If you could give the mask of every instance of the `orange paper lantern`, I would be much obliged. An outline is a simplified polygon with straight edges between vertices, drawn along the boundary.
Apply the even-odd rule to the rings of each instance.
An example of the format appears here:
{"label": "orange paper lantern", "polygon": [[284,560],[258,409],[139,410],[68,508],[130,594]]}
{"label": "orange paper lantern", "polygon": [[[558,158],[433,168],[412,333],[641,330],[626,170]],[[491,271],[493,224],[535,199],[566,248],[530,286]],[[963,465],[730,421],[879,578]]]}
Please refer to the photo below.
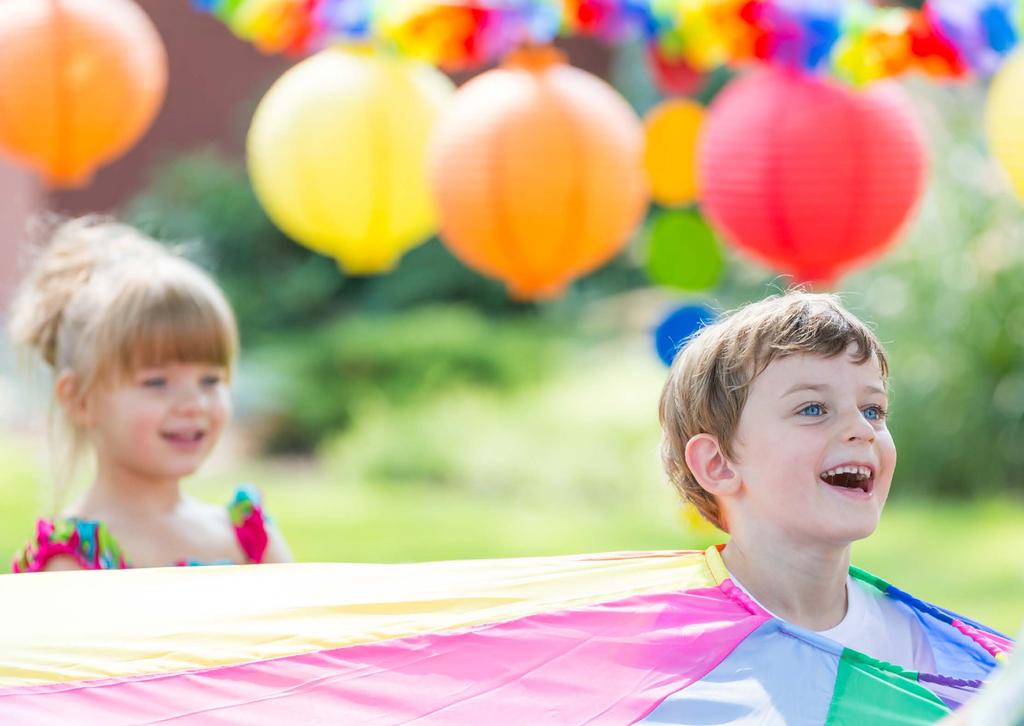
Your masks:
{"label": "orange paper lantern", "polygon": [[72,187],[86,184],[97,167],[115,158],[132,146],[150,125],[163,100],[167,76],[165,51],[156,29],[144,12],[131,0],[0,0],[0,151],[43,176],[51,185]]}
{"label": "orange paper lantern", "polygon": [[648,204],[642,159],[644,138],[641,122],[626,102],[609,85],[594,76],[565,64],[562,54],[550,48],[531,48],[511,55],[503,67],[483,73],[462,87],[436,129],[431,156],[431,183],[438,206],[442,241],[468,266],[504,282],[513,296],[522,299],[543,299],[558,296],[571,280],[604,264],[624,246]]}

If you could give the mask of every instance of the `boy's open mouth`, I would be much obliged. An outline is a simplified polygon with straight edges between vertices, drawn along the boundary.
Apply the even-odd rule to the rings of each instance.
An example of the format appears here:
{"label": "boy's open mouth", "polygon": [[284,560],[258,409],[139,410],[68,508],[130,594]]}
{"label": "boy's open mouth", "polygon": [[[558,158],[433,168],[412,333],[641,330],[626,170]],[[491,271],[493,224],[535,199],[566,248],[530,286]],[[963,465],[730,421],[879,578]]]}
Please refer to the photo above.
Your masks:
{"label": "boy's open mouth", "polygon": [[868,493],[872,492],[874,477],[872,468],[864,465],[843,465],[826,470],[819,475],[820,479],[831,486],[862,491]]}

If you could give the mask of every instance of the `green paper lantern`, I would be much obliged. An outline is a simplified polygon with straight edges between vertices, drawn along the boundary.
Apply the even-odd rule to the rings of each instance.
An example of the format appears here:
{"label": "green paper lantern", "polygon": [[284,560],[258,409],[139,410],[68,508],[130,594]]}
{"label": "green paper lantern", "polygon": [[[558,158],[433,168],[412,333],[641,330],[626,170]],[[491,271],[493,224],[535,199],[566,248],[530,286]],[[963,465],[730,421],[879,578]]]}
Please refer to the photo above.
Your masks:
{"label": "green paper lantern", "polygon": [[684,210],[665,210],[657,213],[648,229],[648,257],[647,266],[649,277],[656,284],[688,291],[701,291],[715,286],[720,279],[724,266],[721,250],[715,235],[699,214]]}

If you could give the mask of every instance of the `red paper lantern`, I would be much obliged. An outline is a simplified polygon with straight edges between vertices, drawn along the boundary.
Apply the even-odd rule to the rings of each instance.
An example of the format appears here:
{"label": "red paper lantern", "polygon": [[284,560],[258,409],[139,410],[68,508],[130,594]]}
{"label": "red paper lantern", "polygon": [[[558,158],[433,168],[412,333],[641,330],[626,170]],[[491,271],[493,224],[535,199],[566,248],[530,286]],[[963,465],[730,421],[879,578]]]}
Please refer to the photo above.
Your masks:
{"label": "red paper lantern", "polygon": [[765,67],[735,81],[720,94],[710,109],[698,152],[702,183],[703,212],[730,243],[768,266],[794,275],[798,282],[830,282],[849,269],[878,256],[892,242],[911,213],[924,188],[927,160],[924,140],[905,94],[892,82],[877,83],[861,91],[829,79]]}

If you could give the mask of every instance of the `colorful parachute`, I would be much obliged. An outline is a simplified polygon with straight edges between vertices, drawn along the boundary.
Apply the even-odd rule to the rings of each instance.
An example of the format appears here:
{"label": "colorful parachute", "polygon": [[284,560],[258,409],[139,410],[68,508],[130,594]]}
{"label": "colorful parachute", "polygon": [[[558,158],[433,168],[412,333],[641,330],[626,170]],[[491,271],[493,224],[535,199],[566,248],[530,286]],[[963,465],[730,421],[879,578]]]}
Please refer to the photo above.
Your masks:
{"label": "colorful parachute", "polygon": [[846,649],[816,634],[770,617],[730,581],[716,548],[703,552],[665,552],[393,565],[307,564],[0,575],[0,724],[46,723],[359,724],[624,724],[629,723],[930,724],[973,694],[1009,648],[1011,641],[977,624],[922,602],[857,569],[851,574],[883,591],[917,615],[932,645],[939,674],[912,673]]}

